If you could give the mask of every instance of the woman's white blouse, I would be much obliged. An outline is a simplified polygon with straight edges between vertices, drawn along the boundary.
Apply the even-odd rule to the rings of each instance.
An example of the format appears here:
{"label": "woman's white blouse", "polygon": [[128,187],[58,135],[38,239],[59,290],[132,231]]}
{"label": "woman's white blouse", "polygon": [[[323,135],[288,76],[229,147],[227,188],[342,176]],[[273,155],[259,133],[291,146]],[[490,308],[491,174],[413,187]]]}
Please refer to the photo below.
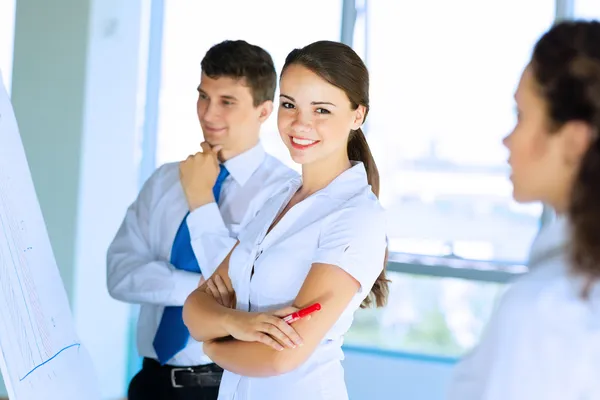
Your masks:
{"label": "woman's white blouse", "polygon": [[219,393],[219,400],[261,400],[278,399],[295,400],[348,399],[341,365],[343,336],[351,325],[354,313],[368,294],[384,266],[385,249],[387,244],[384,211],[368,185],[366,172],[363,163],[356,163],[343,173],[325,188],[291,208],[267,236],[267,231],[276,217],[302,184],[300,177],[291,181],[271,198],[239,235],[240,243],[230,257],[229,273],[237,298],[237,309],[258,312],[270,311],[292,304],[313,264],[324,263],[338,266],[360,282],[360,288],[346,309],[308,360],[294,371],[276,377],[260,378],[243,377],[225,370]]}
{"label": "woman's white blouse", "polygon": [[528,274],[520,279],[506,292],[491,319],[479,345],[457,366],[449,392],[448,400],[585,400],[600,399],[600,288],[598,284],[593,286],[588,299],[584,301],[581,296],[584,281],[570,274],[571,265],[568,255],[568,223],[563,219],[559,219],[539,233],[532,247]]}

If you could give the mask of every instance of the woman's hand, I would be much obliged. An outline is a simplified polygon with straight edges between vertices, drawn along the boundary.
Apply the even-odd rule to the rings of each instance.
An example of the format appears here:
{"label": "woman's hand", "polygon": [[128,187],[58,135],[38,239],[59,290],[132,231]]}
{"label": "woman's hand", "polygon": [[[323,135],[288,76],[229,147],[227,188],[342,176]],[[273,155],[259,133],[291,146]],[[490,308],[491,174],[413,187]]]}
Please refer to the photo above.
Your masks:
{"label": "woman's hand", "polygon": [[234,289],[226,284],[223,280],[220,275],[216,274],[204,282],[207,288],[207,293],[211,294],[216,301],[221,305],[225,307],[235,309],[236,305],[236,298]]}
{"label": "woman's hand", "polygon": [[[264,313],[241,312],[237,313],[229,318],[226,329],[232,337],[238,340],[250,342],[261,342],[279,351],[283,350],[284,347],[293,348],[303,344],[302,340],[295,330],[281,318],[299,310],[294,307],[287,307],[274,312]],[[216,302],[225,307],[235,309],[236,305],[236,299],[235,292],[232,287],[228,286],[217,273],[205,281],[207,292],[214,298]]]}
{"label": "woman's hand", "polygon": [[280,352],[284,347],[295,348],[303,344],[302,338],[298,334],[292,326],[285,322],[282,318],[298,310],[296,307],[287,307],[276,311],[265,313],[243,312],[237,313],[233,315],[227,320],[225,328],[231,336],[238,340],[252,342],[262,342]]}

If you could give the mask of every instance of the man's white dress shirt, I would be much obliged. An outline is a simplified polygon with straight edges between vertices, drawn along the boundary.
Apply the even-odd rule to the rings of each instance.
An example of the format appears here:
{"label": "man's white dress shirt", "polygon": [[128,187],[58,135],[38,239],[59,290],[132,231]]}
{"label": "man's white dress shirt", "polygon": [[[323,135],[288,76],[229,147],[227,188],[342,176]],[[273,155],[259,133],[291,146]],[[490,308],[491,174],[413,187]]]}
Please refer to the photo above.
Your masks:
{"label": "man's white dress shirt", "polygon": [[[144,185],[137,199],[128,209],[123,222],[107,252],[107,283],[110,294],[118,300],[141,305],[137,333],[138,352],[144,357],[156,359],[153,341],[165,306],[182,306],[189,294],[198,287],[201,274],[178,269],[169,263],[174,238],[183,219],[189,210],[179,176],[179,163],[170,163],[159,167]],[[191,212],[187,220],[194,252],[203,275],[209,278],[220,263],[214,260],[223,260],[237,241],[237,236],[242,225],[254,216],[246,213],[251,209],[257,209],[279,188],[298,174],[273,157],[265,153],[263,146],[259,144],[250,150],[224,163],[230,174],[223,183],[219,204],[212,203]],[[212,362],[203,353],[201,344],[190,338],[187,346],[167,363],[171,365],[194,366]]]}

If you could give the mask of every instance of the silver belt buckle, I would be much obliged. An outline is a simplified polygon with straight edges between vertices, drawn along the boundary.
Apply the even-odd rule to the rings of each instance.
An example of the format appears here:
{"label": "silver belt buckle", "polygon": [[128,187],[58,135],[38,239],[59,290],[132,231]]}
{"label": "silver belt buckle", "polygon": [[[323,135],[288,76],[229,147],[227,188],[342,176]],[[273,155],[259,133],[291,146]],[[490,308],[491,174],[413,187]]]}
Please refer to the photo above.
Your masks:
{"label": "silver belt buckle", "polygon": [[185,371],[194,372],[194,370],[193,369],[188,367],[189,368],[175,368],[171,369],[171,381],[172,387],[177,388],[179,388],[184,387],[184,386],[177,383],[175,373],[181,371]]}

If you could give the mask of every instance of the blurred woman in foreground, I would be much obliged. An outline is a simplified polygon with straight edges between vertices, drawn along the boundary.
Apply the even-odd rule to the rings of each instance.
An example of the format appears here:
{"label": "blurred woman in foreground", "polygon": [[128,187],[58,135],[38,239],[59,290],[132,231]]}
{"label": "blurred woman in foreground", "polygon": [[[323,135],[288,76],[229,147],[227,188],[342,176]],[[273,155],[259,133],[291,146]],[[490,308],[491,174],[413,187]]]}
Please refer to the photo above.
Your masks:
{"label": "blurred woman in foreground", "polygon": [[510,152],[509,163],[512,169],[513,195],[518,202],[540,201],[554,208],[558,218],[549,226],[544,228],[533,243],[530,258],[530,272],[518,281],[506,292],[490,322],[479,346],[458,365],[449,393],[452,400],[567,400],[600,399],[600,308],[600,168],[600,23],[578,21],[556,24],[535,45],[531,61],[524,70],[515,97],[518,113],[518,124],[504,142]]}

